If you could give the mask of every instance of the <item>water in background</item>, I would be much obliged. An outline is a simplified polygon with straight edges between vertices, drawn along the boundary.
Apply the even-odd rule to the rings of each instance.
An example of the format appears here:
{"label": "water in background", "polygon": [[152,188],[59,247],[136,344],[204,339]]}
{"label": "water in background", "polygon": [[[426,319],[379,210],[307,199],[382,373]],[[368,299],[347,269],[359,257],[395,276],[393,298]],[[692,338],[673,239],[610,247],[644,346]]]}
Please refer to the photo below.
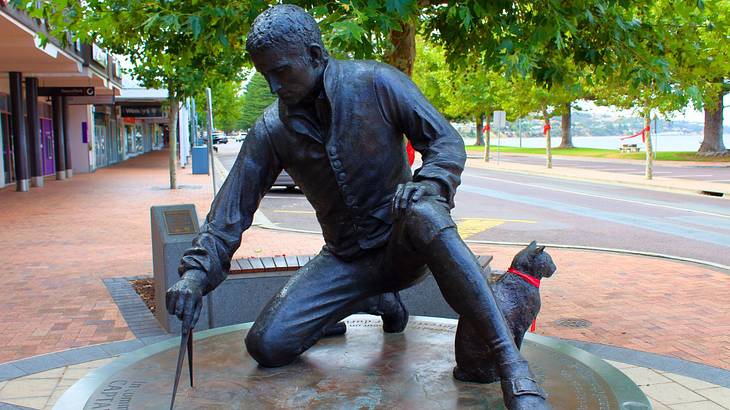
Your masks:
{"label": "water in background", "polygon": [[[653,147],[655,151],[697,151],[703,139],[701,134],[671,133],[660,133],[657,135],[652,134]],[[575,147],[587,148],[614,149],[618,150],[619,146],[623,143],[637,144],[643,152],[646,144],[642,143],[641,136],[634,138],[621,141],[620,139],[625,135],[620,136],[586,137],[573,137],[572,140]],[[545,148],[545,137],[532,137],[528,138],[522,137],[521,147],[532,148]],[[505,137],[499,139],[493,134],[491,140],[492,145],[498,145],[516,147],[520,147],[520,139],[513,137],[509,138]],[[552,147],[558,147],[561,141],[561,137],[554,137],[550,139]],[[472,145],[476,142],[476,137],[464,137],[465,144]],[[730,135],[724,134],[724,143],[726,148],[730,148]]]}

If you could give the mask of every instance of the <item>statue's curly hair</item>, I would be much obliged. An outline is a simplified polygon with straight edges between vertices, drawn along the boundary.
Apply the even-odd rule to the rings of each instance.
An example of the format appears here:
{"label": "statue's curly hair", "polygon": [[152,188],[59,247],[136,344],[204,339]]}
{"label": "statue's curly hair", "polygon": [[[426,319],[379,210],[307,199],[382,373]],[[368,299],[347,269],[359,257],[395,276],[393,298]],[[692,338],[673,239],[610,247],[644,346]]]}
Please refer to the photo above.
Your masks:
{"label": "statue's curly hair", "polygon": [[271,7],[256,17],[248,34],[246,42],[246,48],[250,55],[265,49],[282,48],[296,46],[306,47],[313,43],[321,46],[325,58],[328,54],[323,43],[318,25],[314,18],[303,9],[295,5],[287,4]]}

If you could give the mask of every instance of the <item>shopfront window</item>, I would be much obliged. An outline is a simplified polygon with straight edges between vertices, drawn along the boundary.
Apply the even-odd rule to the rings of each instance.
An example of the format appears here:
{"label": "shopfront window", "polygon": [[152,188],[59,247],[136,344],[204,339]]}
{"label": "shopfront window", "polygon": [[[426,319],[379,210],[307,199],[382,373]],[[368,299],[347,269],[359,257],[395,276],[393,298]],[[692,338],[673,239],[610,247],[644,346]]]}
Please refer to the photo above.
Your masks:
{"label": "shopfront window", "polygon": [[107,140],[108,136],[107,115],[100,113],[95,113],[94,118],[94,143],[96,167],[102,167],[108,165],[107,148],[108,141]]}
{"label": "shopfront window", "polygon": [[144,151],[144,147],[143,134],[142,125],[140,124],[135,126],[135,148],[136,152],[141,153],[145,152]]}
{"label": "shopfront window", "polygon": [[2,140],[1,147],[2,145],[2,163],[5,179],[4,183],[10,183],[14,182],[14,163],[13,140],[10,138],[12,130],[10,129],[9,96],[6,94],[0,94],[0,137]]}
{"label": "shopfront window", "polygon": [[125,124],[124,128],[124,132],[126,144],[126,150],[129,155],[134,155],[136,151],[135,148],[135,125]]}

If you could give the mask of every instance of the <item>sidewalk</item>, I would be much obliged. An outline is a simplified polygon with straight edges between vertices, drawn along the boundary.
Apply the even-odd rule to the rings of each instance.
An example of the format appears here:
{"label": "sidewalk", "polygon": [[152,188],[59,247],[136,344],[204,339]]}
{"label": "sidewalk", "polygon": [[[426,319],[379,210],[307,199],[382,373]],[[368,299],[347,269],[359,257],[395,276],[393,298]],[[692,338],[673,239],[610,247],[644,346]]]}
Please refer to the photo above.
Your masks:
{"label": "sidewalk", "polygon": [[[562,166],[549,169],[542,165],[525,164],[505,161],[497,162],[493,160],[486,162],[481,158],[468,157],[467,167],[507,171],[533,175],[541,175],[583,181],[588,181],[621,185],[632,186],[646,189],[693,194],[702,194],[730,198],[730,184],[725,184],[680,178],[673,178],[654,176],[652,180],[648,180],[642,175],[634,175],[575,168]],[[594,159],[590,161],[602,161],[610,163],[617,160]],[[666,166],[666,160],[661,164]],[[562,157],[564,158],[577,159],[570,157]],[[706,166],[710,163],[701,163]],[[684,166],[691,166],[689,163]]]}
{"label": "sidewalk", "polygon": [[[80,174],[67,181],[48,181],[45,188],[19,194],[9,189],[0,190],[1,257],[6,297],[0,304],[0,363],[20,364],[32,356],[112,342],[134,341],[134,334],[102,280],[152,275],[149,217],[150,205],[195,203],[199,218],[206,215],[212,195],[209,175],[191,175],[191,168],[178,170],[179,191],[168,190],[167,152],[153,152],[91,174]],[[559,269],[554,277],[543,281],[543,310],[538,320],[537,333],[584,342],[606,357],[631,365],[620,364],[655,400],[672,408],[730,408],[730,379],[707,380],[710,374],[730,375],[730,305],[725,303],[730,292],[730,273],[698,265],[647,257],[560,249],[550,249]],[[65,388],[91,368],[104,364],[88,358],[73,366],[59,362],[55,369],[12,375],[0,373],[0,401],[39,408],[52,405]],[[237,257],[316,253],[324,243],[318,235],[282,232],[254,227],[245,233]],[[517,247],[473,245],[476,254],[494,254],[493,268],[505,269]],[[569,318],[589,322],[586,328],[570,328],[555,323]],[[691,373],[694,379],[681,379]]]}
{"label": "sidewalk", "polygon": [[[626,164],[631,164],[645,166],[645,159],[639,159],[605,158],[596,157],[573,155],[553,155],[552,158],[562,160],[571,160],[603,163]],[[678,161],[654,160],[653,163],[655,166],[670,167],[676,167],[680,168],[685,167],[705,166],[718,167],[730,167],[730,162],[716,161]],[[538,154],[515,152],[506,152],[502,155],[530,157],[545,159],[545,154]],[[475,158],[483,159],[484,154],[483,151],[468,150],[467,153],[468,158]],[[492,149],[490,157],[495,155],[496,149]]]}

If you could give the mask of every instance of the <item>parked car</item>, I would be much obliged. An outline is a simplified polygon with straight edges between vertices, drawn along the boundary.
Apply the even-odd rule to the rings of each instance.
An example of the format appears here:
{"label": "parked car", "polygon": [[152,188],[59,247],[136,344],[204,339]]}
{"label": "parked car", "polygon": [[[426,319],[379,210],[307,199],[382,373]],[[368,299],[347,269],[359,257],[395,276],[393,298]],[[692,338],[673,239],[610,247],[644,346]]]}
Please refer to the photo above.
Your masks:
{"label": "parked car", "polygon": [[214,132],[213,135],[213,144],[226,144],[228,143],[228,139],[224,132]]}
{"label": "parked car", "polygon": [[247,134],[245,131],[240,131],[236,133],[234,133],[234,140],[237,142],[241,142],[246,138]]}
{"label": "parked car", "polygon": [[[213,135],[213,144],[224,144],[228,143],[228,137],[222,132],[214,132]],[[208,140],[207,135],[202,138],[204,144],[208,144]]]}

